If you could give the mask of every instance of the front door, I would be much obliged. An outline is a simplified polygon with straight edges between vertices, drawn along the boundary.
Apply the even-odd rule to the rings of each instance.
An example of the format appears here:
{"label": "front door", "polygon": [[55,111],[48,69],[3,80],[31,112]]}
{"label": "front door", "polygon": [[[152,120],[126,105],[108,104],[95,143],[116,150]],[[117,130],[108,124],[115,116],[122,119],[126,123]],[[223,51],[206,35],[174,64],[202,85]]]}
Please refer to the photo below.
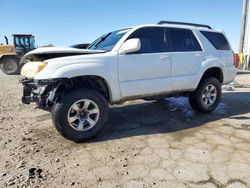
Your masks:
{"label": "front door", "polygon": [[141,42],[141,48],[138,52],[129,54],[121,55],[118,56],[118,65],[119,77],[121,93],[122,98],[139,97],[161,94],[165,93],[171,90],[171,83],[170,79],[171,69],[171,58],[166,44],[165,31],[165,27],[146,27],[137,30],[128,37],[128,39],[139,38]]}

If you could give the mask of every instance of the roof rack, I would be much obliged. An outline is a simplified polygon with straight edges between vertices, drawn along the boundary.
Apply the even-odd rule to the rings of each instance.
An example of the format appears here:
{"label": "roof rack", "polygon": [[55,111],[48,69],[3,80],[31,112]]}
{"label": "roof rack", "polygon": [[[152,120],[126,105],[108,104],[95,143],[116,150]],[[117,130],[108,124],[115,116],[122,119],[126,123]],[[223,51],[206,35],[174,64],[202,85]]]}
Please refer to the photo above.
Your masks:
{"label": "roof rack", "polygon": [[193,23],[181,22],[167,21],[161,21],[156,24],[158,24],[162,25],[163,24],[167,24],[182,25],[193,26],[198,27],[202,27],[210,29],[213,29],[208,25],[199,24]]}

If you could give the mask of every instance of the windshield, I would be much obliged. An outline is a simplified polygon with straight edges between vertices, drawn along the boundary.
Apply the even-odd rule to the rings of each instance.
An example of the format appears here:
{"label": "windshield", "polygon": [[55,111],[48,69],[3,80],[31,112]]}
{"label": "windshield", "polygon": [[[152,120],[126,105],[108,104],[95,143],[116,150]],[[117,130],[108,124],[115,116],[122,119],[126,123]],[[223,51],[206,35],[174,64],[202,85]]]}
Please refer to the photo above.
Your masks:
{"label": "windshield", "polygon": [[124,30],[120,30],[108,33],[99,38],[93,42],[93,43],[89,45],[88,49],[93,50],[100,50],[111,51],[117,43],[130,29],[122,29]]}

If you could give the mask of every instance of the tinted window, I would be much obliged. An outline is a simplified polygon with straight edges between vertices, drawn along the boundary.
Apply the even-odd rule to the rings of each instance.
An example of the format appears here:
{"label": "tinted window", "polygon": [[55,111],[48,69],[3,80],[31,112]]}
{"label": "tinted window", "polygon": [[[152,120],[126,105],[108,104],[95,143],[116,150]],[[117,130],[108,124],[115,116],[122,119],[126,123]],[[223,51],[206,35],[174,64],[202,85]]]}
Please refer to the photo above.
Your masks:
{"label": "tinted window", "polygon": [[172,51],[175,52],[196,51],[202,51],[201,47],[199,43],[191,30],[184,29],[170,28],[169,31],[170,39],[172,43]]}
{"label": "tinted window", "polygon": [[230,47],[228,42],[223,34],[214,32],[201,31],[201,32],[210,42],[217,50],[230,50]]}
{"label": "tinted window", "polygon": [[142,28],[137,30],[129,36],[127,40],[130,39],[135,38],[139,38],[141,42],[141,50],[135,53],[153,53],[166,52],[165,47],[164,32],[164,28],[156,27],[145,27],[147,28]]}

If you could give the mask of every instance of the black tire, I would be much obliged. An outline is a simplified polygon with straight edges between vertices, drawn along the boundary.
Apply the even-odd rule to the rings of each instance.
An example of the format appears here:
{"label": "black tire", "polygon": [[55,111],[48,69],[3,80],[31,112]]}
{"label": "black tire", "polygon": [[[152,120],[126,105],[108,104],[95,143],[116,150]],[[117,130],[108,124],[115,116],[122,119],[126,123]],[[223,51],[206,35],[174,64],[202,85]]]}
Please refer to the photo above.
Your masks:
{"label": "black tire", "polygon": [[[67,139],[77,142],[80,142],[91,138],[97,134],[103,126],[107,118],[108,111],[108,107],[107,100],[99,93],[93,90],[85,89],[77,89],[79,90],[74,90],[66,94],[63,99],[62,99],[55,104],[54,105],[52,109],[52,117],[53,123],[56,129],[61,135]],[[79,131],[72,128],[68,121],[68,113],[72,105],[76,102],[83,99],[86,99],[91,100],[98,106],[99,110],[99,118],[97,122],[94,127],[88,130],[84,131]]]}
{"label": "black tire", "polygon": [[[219,104],[221,100],[221,84],[216,78],[210,77],[212,78],[208,78],[202,81],[201,82],[198,87],[194,92],[190,93],[189,98],[189,102],[192,108],[196,111],[202,112],[203,113],[207,113],[211,112],[215,110]],[[203,101],[202,97],[206,87],[210,85],[212,85],[216,88],[217,92],[217,96],[214,102],[211,106],[207,106]]]}
{"label": "black tire", "polygon": [[8,75],[16,75],[20,74],[21,67],[19,63],[19,59],[17,57],[11,56],[9,57],[3,57],[1,61],[0,67],[3,72]]}

